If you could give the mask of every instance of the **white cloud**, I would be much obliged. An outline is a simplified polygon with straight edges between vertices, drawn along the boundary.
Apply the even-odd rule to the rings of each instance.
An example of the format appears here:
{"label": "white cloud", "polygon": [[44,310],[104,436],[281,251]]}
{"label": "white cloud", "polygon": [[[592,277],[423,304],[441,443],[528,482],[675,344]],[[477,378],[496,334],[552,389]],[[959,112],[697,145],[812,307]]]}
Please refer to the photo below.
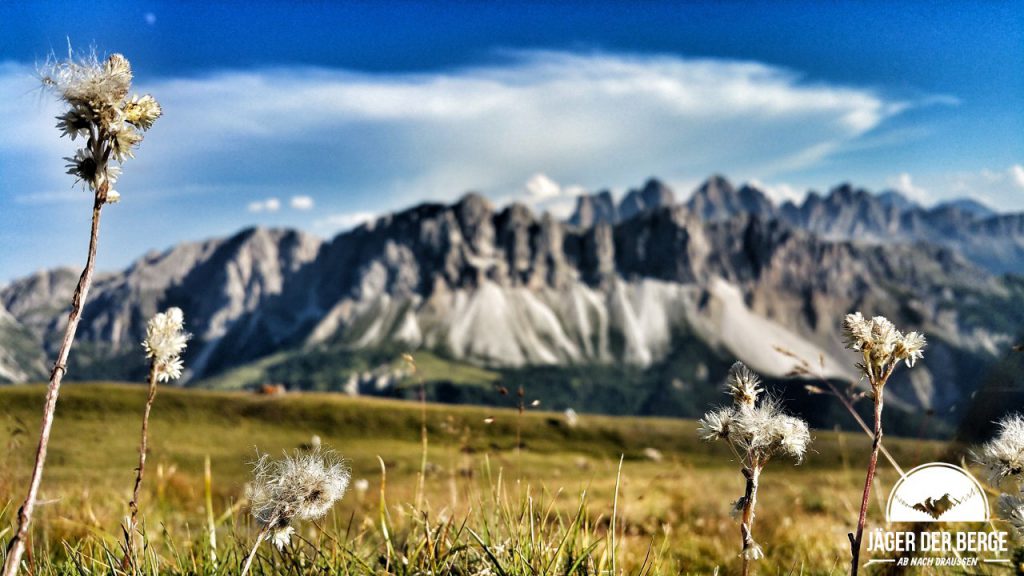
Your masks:
{"label": "white cloud", "polygon": [[377,216],[370,212],[354,212],[350,213],[343,213],[330,215],[314,222],[314,227],[332,232],[347,230],[374,220]]}
{"label": "white cloud", "polygon": [[978,172],[961,172],[949,175],[944,183],[945,192],[943,198],[966,197],[975,198],[1000,210],[1009,211],[1024,210],[1024,166],[1017,163],[1003,170],[984,169]]}
{"label": "white cloud", "polygon": [[1018,164],[1014,164],[1010,169],[1010,173],[1014,184],[1020,189],[1024,189],[1024,166]]}
{"label": "white cloud", "polygon": [[806,192],[799,189],[790,184],[786,183],[768,184],[756,179],[751,179],[749,184],[765,193],[774,203],[780,204],[788,200],[799,204],[806,196]]}
{"label": "white cloud", "polygon": [[545,174],[541,173],[534,174],[526,183],[525,187],[528,198],[535,200],[543,200],[556,197],[561,194],[561,187]]}
{"label": "white cloud", "polygon": [[315,203],[313,198],[307,195],[291,196],[290,203],[291,208],[302,211],[307,211],[313,209]]}
{"label": "white cloud", "polygon": [[539,212],[548,212],[558,218],[567,218],[574,210],[577,196],[586,193],[586,189],[579,185],[573,185],[563,186],[543,173],[536,173],[528,179],[519,194],[501,197],[496,200],[500,204],[506,204],[512,202],[522,202]]}
{"label": "white cloud", "polygon": [[[312,68],[278,68],[249,71],[224,71],[202,76],[162,80],[137,87],[158,96],[166,111],[124,174],[129,189],[135,176],[171,187],[182,184],[292,186],[299,182],[327,202],[321,191],[344,189],[390,199],[392,208],[425,198],[452,199],[470,188],[509,195],[521,189],[523,175],[536,172],[536,166],[554,166],[549,177],[594,188],[635,186],[638,174],[656,174],[670,181],[723,170],[771,178],[774,173],[807,167],[849,147],[909,104],[889,100],[871,90],[809,82],[793,71],[757,63],[703,59],[552,52],[513,53],[497,64],[425,73],[372,74]],[[30,161],[49,164],[74,148],[38,134],[53,134],[54,105],[35,106],[39,114],[25,114],[27,99],[0,100],[0,113],[13,121],[0,125],[0,154],[33,152]],[[18,86],[31,88],[30,70],[22,65],[0,65],[0,85],[7,94],[25,94]],[[192,166],[186,176],[177,166]]]}
{"label": "white cloud", "polygon": [[927,190],[915,184],[914,183],[909,173],[904,172],[887,180],[887,185],[898,192],[910,199],[920,203],[924,203],[928,201],[931,196]]}
{"label": "white cloud", "polygon": [[[907,106],[868,88],[832,85],[782,68],[751,62],[595,53],[523,52],[501,55],[486,65],[414,73],[362,72],[302,67],[224,70],[139,82],[135,90],[156,95],[166,114],[154,125],[117,185],[124,198],[117,212],[138,223],[157,210],[187,219],[189,228],[177,227],[160,242],[201,237],[230,223],[247,224],[240,206],[262,213],[287,211],[295,224],[329,228],[348,228],[376,214],[426,200],[449,201],[474,188],[494,198],[517,199],[562,216],[569,214],[581,189],[628,190],[650,174],[674,184],[720,171],[736,177],[757,176],[771,182],[799,177],[782,172],[824,166],[824,162],[886,132],[886,121]],[[4,179],[0,202],[17,195],[16,210],[0,209],[0,230],[42,201],[73,218],[79,208],[73,200],[62,157],[73,155],[77,143],[58,138],[53,121],[60,108],[50,95],[39,96],[31,65],[0,62],[0,172]],[[139,243],[153,242],[150,231],[125,230],[121,262],[137,255]],[[297,189],[315,199],[314,218],[301,219],[290,199]],[[532,190],[546,199],[529,198],[523,179],[540,171],[559,191],[539,180]],[[38,231],[40,238],[59,235],[57,224]]]}
{"label": "white cloud", "polygon": [[276,198],[269,198],[267,199],[258,201],[250,202],[247,207],[248,211],[253,213],[270,212],[277,212],[281,206],[280,200]]}

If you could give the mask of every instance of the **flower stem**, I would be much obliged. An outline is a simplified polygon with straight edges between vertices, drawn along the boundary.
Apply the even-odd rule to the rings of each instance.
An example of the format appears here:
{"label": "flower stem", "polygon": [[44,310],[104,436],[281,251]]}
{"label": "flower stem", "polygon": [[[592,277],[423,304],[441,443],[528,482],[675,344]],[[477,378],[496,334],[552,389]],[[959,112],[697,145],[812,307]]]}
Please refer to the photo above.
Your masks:
{"label": "flower stem", "polygon": [[252,548],[246,557],[241,571],[240,576],[245,576],[248,572],[255,557],[259,546],[269,532],[270,526],[269,524],[261,529]]}
{"label": "flower stem", "polygon": [[155,360],[150,369],[148,384],[148,395],[142,422],[139,452],[139,462],[133,490],[133,495],[129,503],[130,517],[126,547],[126,559],[132,556],[134,551],[134,540],[137,523],[138,505],[146,461],[148,446],[148,427],[151,410],[157,391],[157,374]]}
{"label": "flower stem", "polygon": [[98,244],[101,211],[106,199],[106,185],[96,193],[92,215],[91,233],[86,264],[74,293],[64,337],[51,373],[44,408],[40,434],[34,465],[26,498],[18,513],[18,527],[8,546],[8,550],[3,569],[3,576],[16,576],[25,550],[25,545],[42,478],[55,411],[63,376],[67,370],[66,364],[92,281]]}
{"label": "flower stem", "polygon": [[743,576],[749,576],[750,560],[747,550],[757,546],[752,537],[752,528],[755,517],[755,513],[760,467],[754,466],[743,469],[743,474],[746,479],[745,495],[740,527],[743,544],[743,557],[742,572]]}
{"label": "flower stem", "polygon": [[874,436],[871,455],[867,472],[860,510],[856,534],[849,534],[852,558],[851,567],[851,576],[856,576],[859,568],[859,560],[864,528],[869,504],[870,493],[876,471],[878,456],[882,434],[882,423],[881,419],[884,401],[883,396],[883,386],[876,386],[874,394]]}

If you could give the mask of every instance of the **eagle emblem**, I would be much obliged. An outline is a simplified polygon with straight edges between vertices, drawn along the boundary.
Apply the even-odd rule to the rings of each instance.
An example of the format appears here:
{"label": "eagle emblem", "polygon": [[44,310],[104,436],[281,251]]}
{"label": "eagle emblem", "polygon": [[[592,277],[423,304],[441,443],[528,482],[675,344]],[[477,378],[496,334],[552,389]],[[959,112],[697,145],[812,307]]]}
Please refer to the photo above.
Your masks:
{"label": "eagle emblem", "polygon": [[912,504],[898,498],[899,502],[907,507],[924,513],[936,520],[939,520],[941,516],[958,505],[974,496],[976,491],[972,490],[960,498],[952,498],[949,493],[944,493],[940,498],[928,497],[922,501]]}

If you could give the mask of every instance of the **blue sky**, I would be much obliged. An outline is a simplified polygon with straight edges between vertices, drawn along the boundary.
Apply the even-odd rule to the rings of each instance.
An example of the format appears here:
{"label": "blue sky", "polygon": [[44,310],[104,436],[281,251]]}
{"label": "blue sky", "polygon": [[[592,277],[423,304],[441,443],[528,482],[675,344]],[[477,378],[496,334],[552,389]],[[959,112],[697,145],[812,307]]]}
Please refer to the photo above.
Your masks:
{"label": "blue sky", "polygon": [[710,173],[722,172],[737,182],[757,181],[779,200],[848,181],[873,189],[896,188],[924,204],[970,195],[1004,210],[1024,210],[1024,4],[1019,2],[535,3],[194,3],[130,1],[125,3],[0,3],[0,210],[0,282],[57,264],[82,265],[90,199],[63,174],[63,159],[75,149],[52,125],[58,105],[36,89],[32,71],[52,51],[65,54],[68,46],[123,52],[134,64],[138,91],[154,93],[166,111],[118,182],[124,201],[105,211],[99,266],[118,269],[150,249],[234,232],[246,225],[296,226],[325,237],[371,216],[427,200],[449,201],[473,188],[501,203],[517,200],[563,215],[581,190],[625,190],[656,174],[685,196]]}

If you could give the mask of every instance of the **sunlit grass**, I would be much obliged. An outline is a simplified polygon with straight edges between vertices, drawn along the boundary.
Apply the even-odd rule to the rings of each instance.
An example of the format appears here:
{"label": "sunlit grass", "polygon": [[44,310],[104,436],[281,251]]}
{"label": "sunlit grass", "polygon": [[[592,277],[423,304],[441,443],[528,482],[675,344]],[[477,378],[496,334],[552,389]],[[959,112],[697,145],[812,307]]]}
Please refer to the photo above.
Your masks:
{"label": "sunlit grass", "polygon": [[[234,573],[257,531],[240,500],[257,449],[276,455],[309,442],[313,433],[348,459],[355,485],[365,479],[368,490],[353,489],[320,525],[304,525],[299,533],[308,541],[282,553],[265,546],[252,573],[327,573],[594,574],[611,568],[610,530],[619,458],[624,455],[617,512],[616,566],[631,574],[726,573],[738,570],[738,525],[729,515],[729,503],[743,493],[742,480],[725,447],[700,443],[691,420],[582,416],[578,427],[570,428],[559,413],[526,412],[522,425],[523,451],[515,452],[516,411],[480,407],[428,405],[427,413],[430,442],[423,509],[412,509],[421,459],[419,404],[314,393],[267,397],[243,393],[191,391],[163,388],[151,422],[151,450],[141,514],[146,525],[148,567],[167,573]],[[85,563],[95,572],[108,573],[111,559],[117,564],[120,528],[134,472],[139,414],[146,397],[143,387],[106,384],[69,386],[61,397],[33,543],[37,574],[74,572]],[[812,451],[803,465],[765,475],[758,517],[759,540],[768,556],[758,565],[759,573],[844,573],[849,552],[846,535],[856,517],[862,472],[843,462],[859,464],[869,450],[869,438],[860,434],[817,431]],[[31,462],[32,438],[44,389],[33,386],[0,389],[0,422],[10,430],[0,461],[0,503],[18,501]],[[886,439],[894,456],[905,468],[941,457],[950,448],[944,443]],[[207,455],[212,465],[212,499],[218,534],[218,563],[213,565],[206,534],[203,471]],[[894,472],[881,466],[880,494],[893,484]],[[381,459],[386,470],[386,502],[381,507]],[[0,523],[0,532],[11,525],[13,512],[9,504]],[[880,518],[881,500],[875,501],[871,518]]]}

